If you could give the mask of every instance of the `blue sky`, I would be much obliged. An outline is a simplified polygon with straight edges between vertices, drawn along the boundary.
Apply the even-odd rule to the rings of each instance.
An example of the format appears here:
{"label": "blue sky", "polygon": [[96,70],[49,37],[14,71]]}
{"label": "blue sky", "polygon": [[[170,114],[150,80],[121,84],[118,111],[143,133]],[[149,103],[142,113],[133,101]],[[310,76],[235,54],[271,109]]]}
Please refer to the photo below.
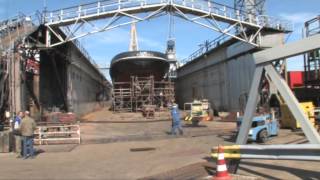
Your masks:
{"label": "blue sky", "polygon": [[[95,61],[101,66],[108,66],[111,58],[118,53],[128,50],[129,40],[129,32],[130,26],[126,26],[111,31],[94,34],[80,39],[80,41]],[[295,28],[293,33],[289,36],[288,41],[293,41],[301,38],[301,31],[303,26],[303,22],[320,14],[320,0],[267,0],[266,7],[266,11],[268,15],[282,18],[293,22]],[[176,41],[177,57],[181,59],[185,58],[199,48],[199,44],[203,43],[206,40],[212,40],[221,34],[180,19],[175,18],[174,35]],[[30,14],[38,10],[42,10],[46,1],[48,10],[53,10],[67,7],[89,2],[95,2],[91,0],[39,0],[0,0],[0,21],[16,15],[20,12],[26,14]],[[166,43],[168,36],[168,16],[162,16],[162,17],[149,21],[138,23],[137,26],[139,45],[139,49],[163,51],[165,50]],[[289,70],[302,70],[303,66],[303,61],[301,57],[296,57],[289,60],[288,66]],[[216,0],[216,2],[227,4],[233,4],[233,0]],[[101,21],[96,24],[103,23],[103,21]],[[85,29],[80,29],[81,31],[85,31]]]}

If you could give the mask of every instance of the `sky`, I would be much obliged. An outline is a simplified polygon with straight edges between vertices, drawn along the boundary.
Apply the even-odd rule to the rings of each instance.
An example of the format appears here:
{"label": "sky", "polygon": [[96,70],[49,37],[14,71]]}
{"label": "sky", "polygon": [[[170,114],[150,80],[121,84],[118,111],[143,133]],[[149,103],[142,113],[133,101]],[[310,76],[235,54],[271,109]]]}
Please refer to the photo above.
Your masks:
{"label": "sky", "polygon": [[[294,25],[294,31],[286,37],[288,42],[301,39],[302,33],[303,23],[308,20],[320,14],[320,0],[266,0],[266,13],[270,16],[277,17],[291,21]],[[130,26],[124,26],[110,31],[98,33],[79,39],[79,40],[99,66],[104,67],[109,67],[110,60],[118,53],[128,50]],[[177,58],[181,60],[187,57],[193,52],[199,49],[199,45],[204,43],[207,40],[212,40],[221,35],[211,30],[198,25],[178,18],[174,18],[173,35],[176,41],[176,46]],[[90,2],[96,2],[93,0],[0,0],[0,21],[16,15],[21,12],[27,15],[36,12],[37,10],[42,11],[46,5],[48,11],[68,7]],[[166,42],[169,36],[169,16],[161,16],[161,17],[148,21],[141,22],[137,24],[138,40],[140,50],[154,50],[164,52],[166,47]],[[297,56],[288,60],[288,70],[303,70],[303,59]],[[216,0],[215,2],[232,5],[234,0]],[[95,21],[95,25],[103,26],[108,21],[106,20]],[[87,28],[80,28],[79,32],[86,32]],[[103,72],[107,75],[109,72]]]}

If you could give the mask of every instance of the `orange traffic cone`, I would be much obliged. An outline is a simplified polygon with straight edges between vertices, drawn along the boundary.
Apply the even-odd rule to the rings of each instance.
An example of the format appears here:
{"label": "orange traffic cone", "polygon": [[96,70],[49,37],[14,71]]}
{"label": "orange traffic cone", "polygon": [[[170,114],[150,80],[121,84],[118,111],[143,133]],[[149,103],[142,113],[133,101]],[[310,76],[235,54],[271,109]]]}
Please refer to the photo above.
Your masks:
{"label": "orange traffic cone", "polygon": [[213,180],[230,180],[232,179],[227,170],[227,168],[224,157],[224,151],[223,146],[219,145],[218,148],[218,152],[217,165],[216,176],[213,177]]}

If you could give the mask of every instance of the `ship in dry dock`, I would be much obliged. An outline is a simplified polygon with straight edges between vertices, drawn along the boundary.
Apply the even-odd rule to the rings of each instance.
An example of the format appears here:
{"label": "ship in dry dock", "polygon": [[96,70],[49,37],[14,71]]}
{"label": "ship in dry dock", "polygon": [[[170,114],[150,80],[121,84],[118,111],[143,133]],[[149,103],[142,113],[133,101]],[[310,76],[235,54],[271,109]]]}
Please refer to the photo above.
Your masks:
{"label": "ship in dry dock", "polygon": [[110,74],[113,84],[113,111],[137,111],[142,109],[147,106],[152,107],[156,109],[160,109],[166,106],[167,103],[174,99],[174,85],[168,77],[170,62],[166,54],[160,52],[152,51],[138,50],[138,44],[135,24],[132,24],[131,31],[131,39],[129,49],[129,51],[120,53],[113,58],[110,65]]}

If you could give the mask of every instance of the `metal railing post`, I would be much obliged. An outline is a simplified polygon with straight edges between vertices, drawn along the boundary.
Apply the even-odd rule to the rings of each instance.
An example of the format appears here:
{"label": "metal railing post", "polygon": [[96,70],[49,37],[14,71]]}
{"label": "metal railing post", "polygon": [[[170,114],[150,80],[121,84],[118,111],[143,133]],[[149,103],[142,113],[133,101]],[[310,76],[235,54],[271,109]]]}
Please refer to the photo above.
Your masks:
{"label": "metal railing post", "polygon": [[236,10],[236,19],[240,20],[240,11],[238,10]]}
{"label": "metal railing post", "polygon": [[53,20],[53,14],[54,13],[50,12],[50,21],[52,24]]}
{"label": "metal railing post", "polygon": [[60,19],[62,22],[63,18],[63,9],[61,9],[60,12]]}
{"label": "metal railing post", "polygon": [[78,16],[80,19],[81,15],[82,8],[81,4],[78,8]]}
{"label": "metal railing post", "polygon": [[100,0],[97,4],[97,13],[99,16],[100,12],[100,5],[101,7]]}

